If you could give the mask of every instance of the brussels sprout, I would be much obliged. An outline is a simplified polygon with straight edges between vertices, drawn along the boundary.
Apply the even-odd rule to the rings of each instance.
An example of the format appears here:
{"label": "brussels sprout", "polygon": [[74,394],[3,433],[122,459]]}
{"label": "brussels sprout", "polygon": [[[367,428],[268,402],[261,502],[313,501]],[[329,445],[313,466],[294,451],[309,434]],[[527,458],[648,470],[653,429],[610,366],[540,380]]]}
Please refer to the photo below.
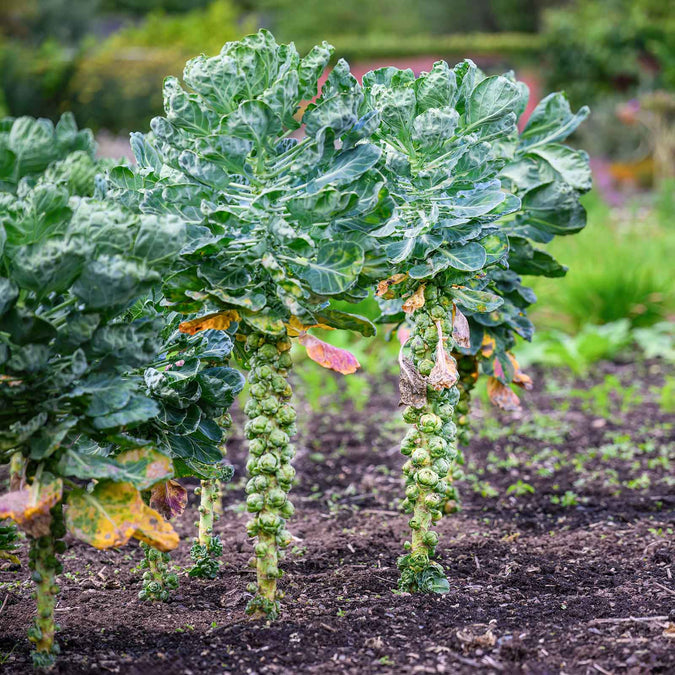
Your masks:
{"label": "brussels sprout", "polygon": [[265,503],[265,499],[260,493],[254,493],[247,496],[246,502],[247,510],[252,513],[260,512],[264,507]]}
{"label": "brussels sprout", "polygon": [[278,399],[273,396],[270,396],[260,401],[260,406],[263,413],[267,415],[273,415],[279,409],[280,405]]}
{"label": "brussels sprout", "polygon": [[253,455],[257,457],[261,455],[265,452],[267,445],[266,441],[258,437],[251,440],[249,444],[249,452]]}
{"label": "brussels sprout", "polygon": [[268,441],[270,445],[277,447],[281,447],[287,445],[290,441],[289,435],[285,432],[280,429],[273,429],[268,437]]}
{"label": "brussels sprout", "polygon": [[439,541],[439,537],[437,533],[433,531],[429,531],[424,534],[423,538],[424,544],[428,547],[432,549],[436,547]]}
{"label": "brussels sprout", "polygon": [[272,425],[269,419],[263,415],[259,415],[245,424],[245,431],[248,437],[249,433],[252,439],[261,435],[269,433],[272,429]]}
{"label": "brussels sprout", "polygon": [[432,458],[439,458],[444,456],[447,451],[448,443],[443,436],[433,435],[429,437],[427,442],[427,446],[429,453]]}
{"label": "brussels sprout", "polygon": [[439,478],[438,474],[430,468],[422,468],[416,475],[416,479],[419,484],[425,487],[433,487],[438,482]]}
{"label": "brussels sprout", "polygon": [[257,376],[259,380],[269,380],[274,375],[274,371],[272,367],[268,365],[260,365],[255,371]]}
{"label": "brussels sprout", "polygon": [[420,491],[417,485],[413,484],[409,484],[411,485],[406,486],[405,492],[406,498],[411,501],[415,501],[419,497]]}
{"label": "brussels sprout", "polygon": [[275,362],[279,355],[275,345],[269,343],[265,343],[257,350],[256,355],[256,359],[262,362]]}
{"label": "brussels sprout", "polygon": [[434,366],[434,362],[429,359],[425,359],[420,361],[417,367],[420,374],[426,377],[430,374]]}
{"label": "brussels sprout", "polygon": [[[448,314],[446,310],[442,306],[438,305],[433,305],[430,311],[431,318],[435,320],[439,320],[446,319]],[[430,300],[433,298],[428,298],[426,299]]]}
{"label": "brussels sprout", "polygon": [[438,339],[437,334],[437,329],[435,326],[431,326],[425,330],[423,334],[423,338],[427,345],[431,348],[435,347],[437,343]]}
{"label": "brussels sprout", "polygon": [[267,494],[266,500],[268,504],[272,507],[276,508],[280,508],[287,500],[287,496],[285,491],[278,488],[272,488]]}
{"label": "brussels sprout", "polygon": [[275,420],[281,425],[287,425],[291,424],[295,421],[297,416],[296,412],[293,407],[287,404],[284,404],[278,409]]}
{"label": "brussels sprout", "polygon": [[268,452],[261,456],[258,462],[258,466],[259,470],[265,473],[270,474],[275,473],[279,465],[279,460],[275,454]]}
{"label": "brussels sprout", "polygon": [[286,351],[280,354],[278,360],[279,368],[284,369],[289,369],[292,365],[292,358],[289,352]]}
{"label": "brussels sprout", "polygon": [[244,407],[244,413],[250,418],[254,418],[262,413],[262,409],[259,403],[254,399],[249,399],[246,403]]}
{"label": "brussels sprout", "polygon": [[411,424],[415,424],[418,422],[420,415],[420,411],[412,406],[405,409],[403,414],[403,418],[406,423]]}
{"label": "brussels sprout", "polygon": [[271,533],[275,533],[283,526],[283,522],[282,518],[278,515],[273,513],[265,512],[261,514],[259,519],[260,527],[265,531]]}
{"label": "brussels sprout", "polygon": [[450,463],[444,458],[438,458],[433,462],[432,467],[435,472],[440,476],[446,476],[450,468]]}
{"label": "brussels sprout", "polygon": [[257,400],[260,400],[266,397],[267,389],[265,385],[261,383],[257,383],[249,386],[249,393],[251,397]]}
{"label": "brussels sprout", "polygon": [[429,454],[425,449],[419,448],[412,453],[411,458],[412,463],[418,467],[420,467],[429,462]]}
{"label": "brussels sprout", "polygon": [[281,339],[276,343],[276,347],[279,352],[286,352],[290,350],[292,345],[290,339],[286,338]]}
{"label": "brussels sprout", "polygon": [[425,500],[425,506],[430,509],[436,509],[442,505],[443,499],[439,494],[435,493],[428,493],[425,497],[424,502]]}
{"label": "brussels sprout", "polygon": [[419,427],[422,432],[427,433],[433,433],[438,431],[442,428],[443,424],[442,420],[436,415],[432,413],[424,413],[420,418],[419,423]]}

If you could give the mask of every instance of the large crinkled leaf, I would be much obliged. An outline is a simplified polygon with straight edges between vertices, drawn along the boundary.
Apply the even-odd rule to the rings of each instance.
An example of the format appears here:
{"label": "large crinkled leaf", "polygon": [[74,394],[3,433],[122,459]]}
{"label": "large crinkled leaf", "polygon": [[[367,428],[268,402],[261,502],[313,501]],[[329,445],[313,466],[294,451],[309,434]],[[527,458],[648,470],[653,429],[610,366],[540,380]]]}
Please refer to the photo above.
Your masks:
{"label": "large crinkled leaf", "polygon": [[564,140],[577,129],[580,124],[584,121],[590,112],[588,106],[583,106],[575,115],[571,111],[569,103],[565,94],[559,92],[548,95],[536,106],[520,136],[520,147],[530,151],[535,147]]}
{"label": "large crinkled leaf", "polygon": [[320,324],[324,324],[333,328],[341,330],[349,330],[357,332],[366,337],[373,337],[376,333],[376,327],[368,318],[342,311],[329,309],[325,309],[314,313],[314,316]]}
{"label": "large crinkled leaf", "polygon": [[342,241],[323,245],[319,248],[314,259],[290,263],[291,267],[300,278],[305,281],[314,293],[321,295],[336,295],[344,292],[354,285],[364,263],[364,253],[362,247],[354,242]]}
{"label": "large crinkled leaf", "polygon": [[548,252],[534,248],[526,239],[511,236],[509,239],[511,243],[511,248],[509,256],[509,263],[512,270],[519,274],[552,277],[561,277],[566,275],[567,268],[556,261]]}
{"label": "large crinkled leaf", "polygon": [[91,493],[85,490],[77,489],[70,492],[66,512],[66,525],[69,532],[77,538],[100,550],[125,545],[139,527],[144,517],[145,505],[138,490],[131,483],[105,481],[97,484]]}
{"label": "large crinkled leaf", "polygon": [[27,488],[10,492],[0,496],[0,520],[7,518],[11,519],[28,534],[36,538],[48,534],[51,521],[50,509],[62,499],[63,483],[61,479],[48,472],[43,472],[39,478],[34,478],[32,484]]}
{"label": "large crinkled leaf", "polygon": [[583,151],[573,149],[558,143],[553,143],[535,147],[529,151],[547,162],[560,176],[564,182],[570,185],[575,189],[584,192],[590,190],[592,183],[592,178],[588,154]]}
{"label": "large crinkled leaf", "polygon": [[259,149],[269,142],[270,137],[274,138],[281,133],[282,127],[279,119],[268,105],[261,101],[245,101],[222,121],[224,130],[236,137],[252,141]]}
{"label": "large crinkled leaf", "polygon": [[487,123],[492,122],[510,113],[514,113],[518,108],[521,94],[519,89],[513,82],[502,76],[493,76],[484,79],[475,86],[467,102],[466,122],[471,129]]}
{"label": "large crinkled leaf", "polygon": [[522,209],[523,213],[517,219],[517,224],[527,226],[551,235],[562,235],[576,233],[586,226],[586,212],[579,200],[578,193],[567,184],[556,181],[531,190],[523,196]]}
{"label": "large crinkled leaf", "polygon": [[0,316],[1,316],[14,306],[19,294],[19,290],[15,283],[10,279],[0,277]]}
{"label": "large crinkled leaf", "polygon": [[155,401],[141,394],[133,394],[129,398],[125,405],[117,410],[107,414],[96,416],[93,420],[93,426],[97,429],[103,430],[117,427],[134,426],[151,419],[159,414],[159,409]]}
{"label": "large crinkled leaf", "polygon": [[86,264],[82,273],[73,286],[72,291],[79,299],[93,309],[108,308],[127,304],[136,298],[161,279],[159,273],[150,269],[143,263],[126,260],[120,256],[101,256],[98,260],[93,260]]}
{"label": "large crinkled leaf", "polygon": [[145,447],[125,451],[114,457],[98,455],[89,455],[71,450],[67,451],[63,456],[59,465],[60,472],[65,476],[73,476],[84,480],[95,479],[99,480],[108,479],[118,482],[129,482],[139,490],[145,490],[157,483],[165,480],[173,475],[173,469],[169,458],[150,447]]}
{"label": "large crinkled leaf", "polygon": [[308,187],[309,191],[319,190],[323,187],[330,184],[341,185],[353,182],[374,166],[380,158],[381,152],[376,146],[369,144],[360,144],[354,148],[341,153],[337,157],[336,161],[332,163],[330,169],[311,182]]}
{"label": "large crinkled leaf", "polygon": [[428,74],[423,74],[416,80],[415,85],[417,104],[417,112],[421,113],[432,108],[442,108],[453,102],[454,97],[457,87],[457,83],[455,74],[444,60],[434,63],[432,69]]}

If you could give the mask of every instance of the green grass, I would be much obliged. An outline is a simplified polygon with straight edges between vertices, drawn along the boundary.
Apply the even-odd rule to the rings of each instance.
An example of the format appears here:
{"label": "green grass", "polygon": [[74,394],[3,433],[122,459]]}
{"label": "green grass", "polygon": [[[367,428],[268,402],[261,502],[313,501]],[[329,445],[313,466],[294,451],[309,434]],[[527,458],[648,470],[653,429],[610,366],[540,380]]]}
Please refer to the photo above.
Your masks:
{"label": "green grass", "polygon": [[675,312],[675,290],[672,272],[672,262],[675,255],[675,203],[666,186],[660,193],[644,196],[619,209],[610,209],[593,191],[583,199],[588,212],[588,226],[581,232],[571,237],[558,237],[547,248],[556,258],[569,267],[568,275],[562,279],[528,278],[539,300],[531,314],[537,329],[561,329],[568,333],[575,333],[587,324],[603,324],[627,318],[634,327],[648,326],[665,320]]}

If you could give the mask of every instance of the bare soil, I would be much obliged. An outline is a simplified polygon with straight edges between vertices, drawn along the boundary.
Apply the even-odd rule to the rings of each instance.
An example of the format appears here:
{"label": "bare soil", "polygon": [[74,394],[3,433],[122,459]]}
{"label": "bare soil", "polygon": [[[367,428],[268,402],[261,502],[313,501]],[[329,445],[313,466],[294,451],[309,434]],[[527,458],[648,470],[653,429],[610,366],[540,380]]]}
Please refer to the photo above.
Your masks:
{"label": "bare soil", "polygon": [[[82,673],[355,673],[675,673],[675,613],[675,500],[673,419],[660,399],[666,366],[654,363],[602,365],[590,379],[574,382],[562,373],[539,372],[535,391],[524,394],[524,412],[513,418],[480,407],[473,415],[476,434],[467,452],[461,511],[441,521],[439,555],[450,580],[450,592],[445,596],[397,594],[397,559],[407,534],[407,518],[395,509],[401,491],[399,441],[403,428],[396,410],[395,382],[387,380],[376,385],[364,409],[316,414],[302,401],[297,465],[299,482],[292,495],[298,511],[289,526],[297,538],[283,563],[286,573],[280,584],[286,593],[283,616],[271,625],[245,617],[246,585],[254,573],[246,564],[252,550],[245,533],[246,514],[240,510],[245,444],[236,436],[228,449],[238,474],[225,495],[225,514],[217,525],[225,550],[220,577],[211,582],[181,578],[181,587],[166,605],[138,601],[140,549],[132,544],[118,551],[98,552],[74,541],[65,556],[58,613],[62,654],[55,672],[71,675]],[[13,674],[30,672],[29,645],[25,635],[33,612],[24,551],[21,570],[0,570],[0,672]],[[189,544],[196,512],[191,507],[175,525],[185,540],[172,558],[181,569],[189,566]]]}

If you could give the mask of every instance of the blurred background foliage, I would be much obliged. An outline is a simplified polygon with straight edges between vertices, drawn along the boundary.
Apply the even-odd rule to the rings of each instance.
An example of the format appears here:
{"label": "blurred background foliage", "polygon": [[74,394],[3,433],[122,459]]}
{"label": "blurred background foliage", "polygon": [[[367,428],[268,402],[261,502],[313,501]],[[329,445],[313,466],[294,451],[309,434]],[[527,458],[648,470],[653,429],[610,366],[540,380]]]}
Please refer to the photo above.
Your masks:
{"label": "blurred background foliage", "polygon": [[[120,137],[110,152],[125,152],[127,131],[146,128],[151,117],[161,110],[161,80],[168,74],[180,75],[185,60],[200,53],[216,54],[223,44],[263,26],[272,30],[280,41],[295,41],[302,52],[325,38],[336,46],[336,57],[347,56],[357,74],[388,62],[420,71],[442,57],[452,63],[469,56],[490,72],[512,69],[531,86],[535,98],[550,90],[566,90],[574,108],[588,103],[593,112],[574,139],[592,155],[595,189],[586,199],[590,226],[576,237],[555,239],[552,252],[571,268],[565,280],[534,279],[533,285],[541,301],[533,319],[542,331],[528,353],[530,361],[553,359],[556,363],[585,362],[637,344],[645,351],[652,335],[655,353],[673,354],[675,216],[675,13],[665,0],[309,0],[0,0],[0,112],[16,116],[27,114],[55,118],[64,110],[74,110],[79,123]],[[382,368],[382,343],[362,342],[355,347],[367,370]],[[360,310],[372,316],[377,309],[367,301]],[[355,379],[349,388],[365,387]],[[351,340],[346,335],[327,339]],[[324,373],[310,377],[331,378]]]}

